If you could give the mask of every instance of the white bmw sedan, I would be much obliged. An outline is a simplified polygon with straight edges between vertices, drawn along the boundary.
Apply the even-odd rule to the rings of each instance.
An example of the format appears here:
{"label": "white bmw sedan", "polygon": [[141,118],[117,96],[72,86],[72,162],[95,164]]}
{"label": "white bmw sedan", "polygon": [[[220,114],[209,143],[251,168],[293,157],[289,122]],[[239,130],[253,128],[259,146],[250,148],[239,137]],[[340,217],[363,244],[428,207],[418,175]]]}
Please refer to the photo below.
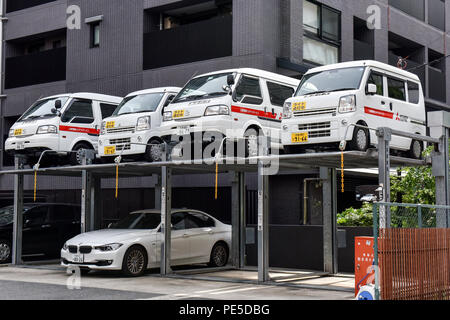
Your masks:
{"label": "white bmw sedan", "polygon": [[[162,235],[160,227],[161,221],[161,215],[159,210],[143,210],[133,212],[123,219],[106,229],[81,234],[67,241],[61,251],[61,265],[68,267],[79,266],[82,272],[88,272],[92,270],[122,270],[124,274],[131,276],[140,276],[149,268],[156,268],[160,266],[161,245]],[[172,210],[171,266],[206,263],[215,267],[221,267],[227,264],[231,246],[231,226],[223,223],[201,211],[185,209]]]}

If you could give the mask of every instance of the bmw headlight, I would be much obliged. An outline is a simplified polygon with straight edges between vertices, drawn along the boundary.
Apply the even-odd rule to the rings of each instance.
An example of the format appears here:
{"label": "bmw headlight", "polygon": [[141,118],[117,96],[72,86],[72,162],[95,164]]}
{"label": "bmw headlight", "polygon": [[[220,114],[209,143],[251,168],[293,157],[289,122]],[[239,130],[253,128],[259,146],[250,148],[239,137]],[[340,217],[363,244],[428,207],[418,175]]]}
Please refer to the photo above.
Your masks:
{"label": "bmw headlight", "polygon": [[347,95],[349,96],[344,96],[340,98],[339,107],[338,109],[339,113],[344,113],[355,112],[356,110],[356,96],[354,95]]}
{"label": "bmw headlight", "polygon": [[166,111],[165,113],[164,111],[163,117],[163,121],[171,121],[172,119],[172,112],[170,111]]}
{"label": "bmw headlight", "polygon": [[136,126],[136,131],[138,131],[149,130],[151,127],[151,121],[150,116],[144,116],[146,117],[142,117],[138,118]]}
{"label": "bmw headlight", "polygon": [[100,246],[96,246],[95,248],[96,250],[105,251],[114,251],[119,249],[123,244],[117,243],[111,243],[113,244],[108,244]]}
{"label": "bmw headlight", "polygon": [[290,119],[292,116],[292,103],[290,102],[285,102],[284,106],[283,107],[283,119]]}
{"label": "bmw headlight", "polygon": [[63,248],[61,248],[65,251],[69,250],[68,249],[68,247],[67,243],[64,243]]}
{"label": "bmw headlight", "polygon": [[230,113],[228,106],[222,105],[217,105],[215,106],[211,106],[207,107],[205,111],[204,116],[225,115],[229,115]]}
{"label": "bmw headlight", "polygon": [[53,125],[45,125],[43,126],[39,126],[37,130],[36,134],[56,134],[57,132],[57,127]]}

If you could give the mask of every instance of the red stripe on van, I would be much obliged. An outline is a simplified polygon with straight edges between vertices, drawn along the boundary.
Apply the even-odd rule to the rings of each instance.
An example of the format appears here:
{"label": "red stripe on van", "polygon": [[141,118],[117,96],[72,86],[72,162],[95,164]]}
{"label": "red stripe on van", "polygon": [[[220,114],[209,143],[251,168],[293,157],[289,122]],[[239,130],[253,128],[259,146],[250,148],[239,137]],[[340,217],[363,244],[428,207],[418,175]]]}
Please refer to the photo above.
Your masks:
{"label": "red stripe on van", "polygon": [[386,118],[393,119],[394,114],[391,112],[384,111],[371,108],[370,108],[366,106],[365,109],[365,113],[372,115]]}
{"label": "red stripe on van", "polygon": [[277,114],[273,114],[270,112],[266,112],[254,109],[247,108],[243,107],[235,106],[231,106],[231,111],[234,112],[244,114],[251,115],[259,117],[267,118],[272,119],[277,119]]}
{"label": "red stripe on van", "polygon": [[94,134],[98,135],[100,134],[100,130],[95,129],[91,128],[76,127],[70,126],[62,126],[62,124],[59,128],[60,131],[77,132],[81,133]]}

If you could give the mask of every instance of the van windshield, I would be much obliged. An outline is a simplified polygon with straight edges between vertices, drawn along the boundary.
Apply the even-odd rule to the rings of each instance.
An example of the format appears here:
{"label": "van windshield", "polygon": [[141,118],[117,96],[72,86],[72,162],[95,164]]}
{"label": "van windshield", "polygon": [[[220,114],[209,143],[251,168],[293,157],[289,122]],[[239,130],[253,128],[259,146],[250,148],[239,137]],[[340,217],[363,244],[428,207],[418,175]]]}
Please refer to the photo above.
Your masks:
{"label": "van windshield", "polygon": [[192,79],[181,91],[173,101],[172,103],[175,103],[185,101],[191,101],[204,98],[209,98],[214,97],[223,96],[228,94],[227,85],[227,76],[233,73],[225,73],[221,74],[218,74],[200,77]]}
{"label": "van windshield", "polygon": [[51,116],[55,116],[55,113],[52,113],[51,109],[55,108],[55,102],[60,99],[62,108],[66,103],[69,97],[58,97],[56,98],[52,98],[40,100],[34,103],[22,116],[19,120],[21,121],[28,120],[36,119]]}
{"label": "van windshield", "polygon": [[150,93],[146,94],[131,96],[124,98],[112,115],[121,115],[134,113],[151,112],[155,111],[159,105],[165,93]]}
{"label": "van windshield", "polygon": [[348,90],[354,90],[359,88],[366,67],[352,67],[350,68],[344,68],[324,71],[315,73],[307,74],[304,76],[297,90],[296,95],[297,96],[319,93],[324,93]]}

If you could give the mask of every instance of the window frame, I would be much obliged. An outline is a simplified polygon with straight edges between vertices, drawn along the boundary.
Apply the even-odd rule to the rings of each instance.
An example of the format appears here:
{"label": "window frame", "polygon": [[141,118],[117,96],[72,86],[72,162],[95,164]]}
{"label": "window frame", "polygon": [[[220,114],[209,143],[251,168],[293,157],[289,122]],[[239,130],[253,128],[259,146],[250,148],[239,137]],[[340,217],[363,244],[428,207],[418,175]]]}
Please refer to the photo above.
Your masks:
{"label": "window frame", "polygon": [[[388,98],[403,102],[408,102],[407,90],[407,86],[406,84],[407,80],[403,79],[393,76],[389,75],[385,75],[386,79],[387,92],[386,93]],[[396,81],[402,82],[403,83],[404,93],[404,100],[393,97],[391,97],[389,90],[389,81],[390,79]]]}
{"label": "window frame", "polygon": [[[99,48],[100,46],[100,42],[101,38],[100,33],[101,30],[100,29],[101,21],[96,21],[89,24],[90,30],[90,48]],[[96,30],[98,27],[98,42],[96,42]]]}
{"label": "window frame", "polygon": [[374,95],[382,96],[386,96],[386,89],[384,83],[385,85],[385,80],[386,75],[380,72],[373,69],[370,69],[369,72],[368,78],[367,78],[365,90],[366,94],[368,94],[367,89],[367,87],[370,82],[369,82],[372,75],[380,76],[382,80],[381,87],[382,85],[382,93],[381,95],[377,93]]}
{"label": "window frame", "polygon": [[[236,102],[254,105],[262,105],[264,102],[263,86],[261,82],[261,78],[258,76],[242,73],[236,86],[234,91],[236,96]],[[239,100],[237,96],[237,91],[242,82],[245,77],[253,79],[258,81],[260,92],[260,96],[248,95],[247,96],[258,98],[261,98],[261,103],[258,103],[242,102],[244,97],[247,95],[245,93]]]}
{"label": "window frame", "polygon": [[297,88],[294,88],[291,86],[270,80],[266,80],[265,83],[265,85],[267,89],[269,100],[272,106],[284,107],[283,106],[285,101],[290,98],[290,97],[286,98],[281,104],[277,104],[272,101],[271,95],[269,87],[269,84],[292,89],[292,93],[291,98],[292,96],[293,97],[295,93]]}
{"label": "window frame", "polygon": [[94,101],[90,99],[77,98],[73,98],[69,105],[65,109],[62,115],[61,116],[61,122],[66,123],[72,123],[73,119],[77,117],[75,116],[66,121],[63,120],[66,113],[68,112],[75,102],[80,101],[90,102],[92,111],[92,119],[94,119],[92,122],[88,123],[79,123],[82,124],[91,124],[95,122],[95,118]]}
{"label": "window frame", "polygon": [[[408,80],[406,81],[407,95],[407,102],[414,105],[419,105],[420,103],[420,95],[421,87],[420,83],[414,81]],[[410,99],[410,84],[417,85],[417,90],[419,95],[418,96],[417,102],[412,102]]]}
{"label": "window frame", "polygon": [[[102,120],[106,118],[111,117],[116,109],[117,109],[118,105],[110,103],[104,102],[99,102],[100,113],[102,118]],[[102,105],[113,106],[115,107],[113,111],[110,115],[106,116],[104,116],[102,111],[103,109],[102,110]]]}

